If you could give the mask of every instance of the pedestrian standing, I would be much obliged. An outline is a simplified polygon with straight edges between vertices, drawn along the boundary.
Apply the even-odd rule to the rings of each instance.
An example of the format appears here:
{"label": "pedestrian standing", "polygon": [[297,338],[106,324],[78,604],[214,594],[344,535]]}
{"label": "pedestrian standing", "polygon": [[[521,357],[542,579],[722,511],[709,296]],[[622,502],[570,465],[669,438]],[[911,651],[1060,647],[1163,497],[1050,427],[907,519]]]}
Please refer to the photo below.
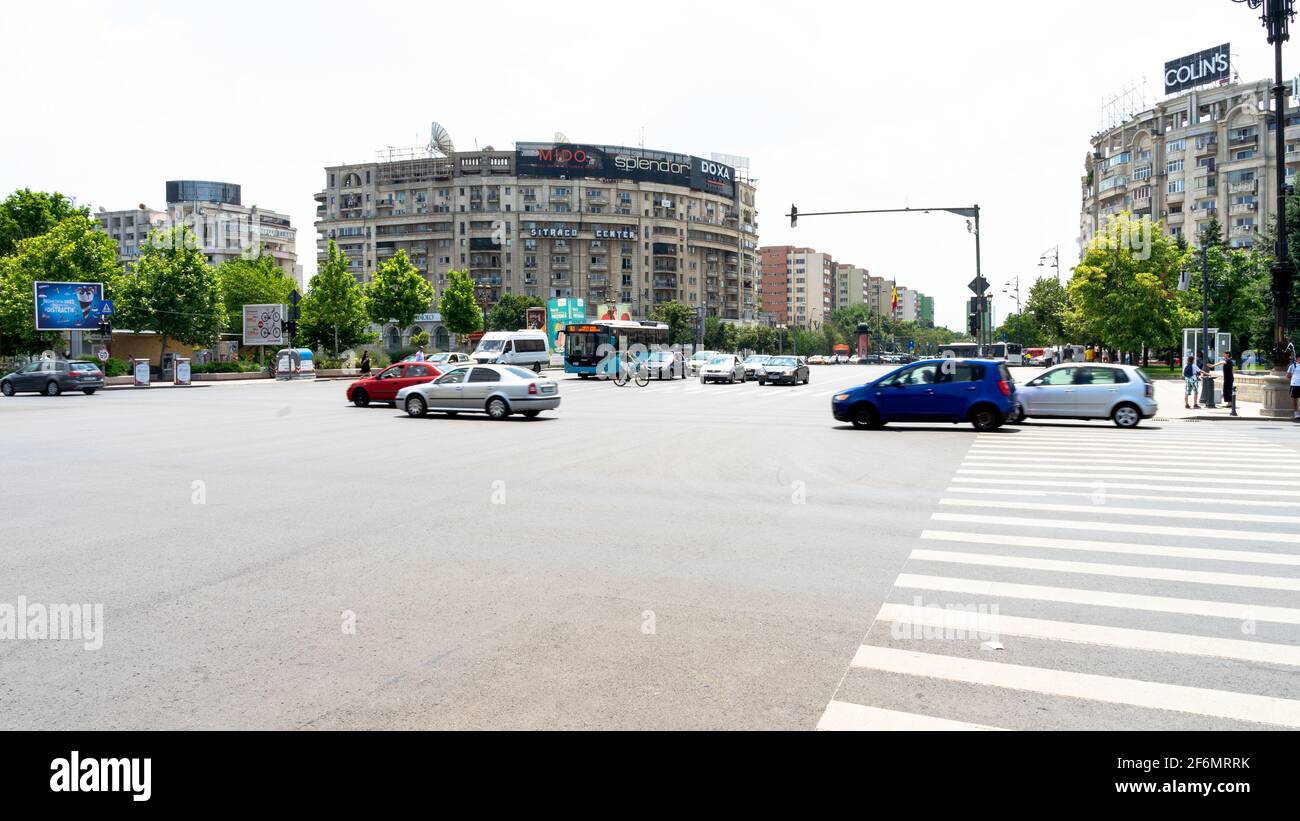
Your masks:
{"label": "pedestrian standing", "polygon": [[[1196,358],[1193,354],[1187,358],[1187,362],[1183,370],[1183,374],[1185,385],[1185,396],[1184,400],[1185,408],[1189,408],[1188,397],[1192,398],[1190,409],[1199,409],[1199,396],[1197,390],[1198,383],[1201,375],[1201,370],[1196,363]],[[1293,396],[1297,396],[1296,389],[1292,389]],[[1293,380],[1293,385],[1297,383]]]}
{"label": "pedestrian standing", "polygon": [[368,351],[364,351],[360,363],[360,371],[361,375],[366,376],[370,375],[371,371],[371,365]]}
{"label": "pedestrian standing", "polygon": [[1223,376],[1223,400],[1225,404],[1231,404],[1235,413],[1235,389],[1234,385],[1235,373],[1235,364],[1230,351],[1224,351],[1221,365]]}
{"label": "pedestrian standing", "polygon": [[1293,404],[1293,420],[1300,419],[1300,355],[1293,354],[1293,359],[1287,370],[1288,375],[1290,376],[1291,396]]}
{"label": "pedestrian standing", "polygon": [[414,361],[421,362],[425,361],[426,357],[423,347],[420,347],[417,351],[414,356]]}

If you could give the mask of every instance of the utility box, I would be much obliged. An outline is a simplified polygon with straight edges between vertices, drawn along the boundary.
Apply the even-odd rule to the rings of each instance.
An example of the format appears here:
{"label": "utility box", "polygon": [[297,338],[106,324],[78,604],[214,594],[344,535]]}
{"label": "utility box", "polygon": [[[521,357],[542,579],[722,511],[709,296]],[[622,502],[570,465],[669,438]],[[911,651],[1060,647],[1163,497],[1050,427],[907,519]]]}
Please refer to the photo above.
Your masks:
{"label": "utility box", "polygon": [[191,385],[191,359],[183,357],[176,357],[173,365],[174,375],[174,384],[178,386],[187,386]]}

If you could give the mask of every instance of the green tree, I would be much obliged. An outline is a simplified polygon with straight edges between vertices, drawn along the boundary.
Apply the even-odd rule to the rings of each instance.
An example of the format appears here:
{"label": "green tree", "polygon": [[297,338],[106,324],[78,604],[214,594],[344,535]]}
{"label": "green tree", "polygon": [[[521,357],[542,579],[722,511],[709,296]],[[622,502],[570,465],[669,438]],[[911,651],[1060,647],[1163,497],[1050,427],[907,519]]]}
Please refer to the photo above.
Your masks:
{"label": "green tree", "polygon": [[160,357],[165,355],[169,341],[196,347],[216,344],[225,315],[216,271],[208,264],[192,231],[187,226],[153,232],[141,248],[140,256],[130,272],[118,276],[114,284],[116,325],[136,331],[152,331],[159,335]]}
{"label": "green tree", "polygon": [[514,331],[527,327],[526,310],[531,307],[546,307],[545,301],[538,297],[513,294],[506,294],[488,311],[487,322],[487,331]]}
{"label": "green tree", "polygon": [[443,324],[449,332],[459,337],[477,332],[483,329],[483,313],[476,300],[474,286],[468,270],[450,270],[448,274],[448,283],[442,295],[439,310]]}
{"label": "green tree", "polygon": [[736,329],[732,324],[715,317],[708,317],[704,319],[703,336],[703,343],[706,350],[731,351],[736,348]]}
{"label": "green tree", "polygon": [[694,310],[675,299],[657,306],[650,315],[651,320],[666,323],[669,327],[669,345],[684,345],[693,343],[695,339],[695,334],[693,326]]}
{"label": "green tree", "polygon": [[816,354],[821,341],[820,335],[802,328],[790,328],[787,335],[787,350],[793,350],[795,354],[802,356],[810,356]]}
{"label": "green tree", "polygon": [[1054,278],[1043,277],[1037,280],[1030,289],[1023,313],[1035,324],[1042,334],[1044,343],[1054,345],[1065,344],[1069,342],[1066,325],[1069,308],[1069,300],[1067,287]]}
{"label": "green tree", "polygon": [[369,322],[363,293],[355,278],[348,270],[349,260],[331,239],[327,249],[327,258],[309,284],[308,290],[300,302],[300,317],[297,339],[313,347],[331,345],[336,357],[339,351],[374,339],[368,331]]}
{"label": "green tree", "polygon": [[11,255],[15,252],[20,241],[47,233],[64,220],[75,215],[89,217],[89,209],[84,207],[78,208],[62,194],[39,192],[24,188],[11,193],[0,205],[0,257]]}
{"label": "green tree", "polygon": [[74,213],[59,222],[48,232],[24,239],[12,256],[0,257],[0,352],[17,353],[35,353],[55,345],[60,335],[54,332],[39,333],[34,329],[34,281],[104,282],[108,298],[114,297],[112,283],[121,270],[117,260],[117,244],[83,213]]}
{"label": "green tree", "polygon": [[1176,348],[1180,343],[1180,331],[1193,320],[1177,293],[1178,278],[1188,264],[1188,254],[1184,246],[1165,236],[1159,225],[1152,230],[1149,241],[1133,242],[1116,241],[1115,237],[1140,236],[1133,215],[1125,213],[1116,218],[1113,231],[1101,233],[1089,247],[1073,276],[1069,288],[1070,308],[1066,324],[1087,334],[1085,341],[1096,342],[1121,351],[1140,351],[1145,345],[1157,350]]}
{"label": "green tree", "polygon": [[373,278],[363,288],[368,318],[379,327],[391,321],[401,328],[409,327],[419,314],[427,312],[436,296],[433,288],[410,261],[404,249],[399,249],[395,255],[377,266]]}
{"label": "green tree", "polygon": [[259,253],[255,258],[234,258],[222,263],[217,269],[217,276],[226,313],[224,327],[228,333],[242,333],[242,307],[251,304],[272,304],[287,305],[290,294],[297,284],[285,274],[271,255]]}
{"label": "green tree", "polygon": [[420,348],[427,346],[430,339],[429,335],[426,331],[420,330],[410,336],[410,343],[413,347]]}
{"label": "green tree", "polygon": [[1005,340],[1026,347],[1033,347],[1045,344],[1046,336],[1033,317],[1026,314],[1013,314],[1007,316],[1001,325],[994,331],[994,339],[999,340]]}

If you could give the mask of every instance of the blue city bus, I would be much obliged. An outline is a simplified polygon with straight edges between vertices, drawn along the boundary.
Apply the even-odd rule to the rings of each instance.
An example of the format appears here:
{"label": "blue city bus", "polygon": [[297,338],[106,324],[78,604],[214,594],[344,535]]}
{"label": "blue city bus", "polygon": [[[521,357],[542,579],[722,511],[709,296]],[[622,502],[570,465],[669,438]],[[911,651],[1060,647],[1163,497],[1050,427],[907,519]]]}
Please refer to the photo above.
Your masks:
{"label": "blue city bus", "polygon": [[648,321],[601,320],[593,322],[567,325],[565,329],[564,356],[565,372],[576,374],[583,379],[594,375],[613,376],[614,353],[624,354],[634,346],[641,346],[637,351],[643,359],[654,346],[667,346],[669,341],[669,326],[663,323]]}

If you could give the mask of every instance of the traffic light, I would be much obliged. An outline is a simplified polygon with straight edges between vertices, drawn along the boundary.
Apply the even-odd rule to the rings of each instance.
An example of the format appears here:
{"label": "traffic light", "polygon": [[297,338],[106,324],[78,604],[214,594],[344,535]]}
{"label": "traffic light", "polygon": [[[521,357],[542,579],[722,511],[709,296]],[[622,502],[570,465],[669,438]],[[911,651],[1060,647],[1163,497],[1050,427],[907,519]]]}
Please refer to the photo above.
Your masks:
{"label": "traffic light", "polygon": [[980,324],[980,315],[973,312],[968,315],[968,332],[973,336],[978,335]]}
{"label": "traffic light", "polygon": [[108,336],[112,334],[112,326],[111,321],[105,318],[101,317],[98,323],[97,329],[99,334],[102,336]]}
{"label": "traffic light", "polygon": [[798,214],[798,210],[796,206],[792,203],[790,214],[790,224],[791,228],[795,228],[797,224]]}
{"label": "traffic light", "polygon": [[295,320],[290,320],[286,323],[287,327],[287,336],[289,340],[292,340],[296,333],[297,323]]}

